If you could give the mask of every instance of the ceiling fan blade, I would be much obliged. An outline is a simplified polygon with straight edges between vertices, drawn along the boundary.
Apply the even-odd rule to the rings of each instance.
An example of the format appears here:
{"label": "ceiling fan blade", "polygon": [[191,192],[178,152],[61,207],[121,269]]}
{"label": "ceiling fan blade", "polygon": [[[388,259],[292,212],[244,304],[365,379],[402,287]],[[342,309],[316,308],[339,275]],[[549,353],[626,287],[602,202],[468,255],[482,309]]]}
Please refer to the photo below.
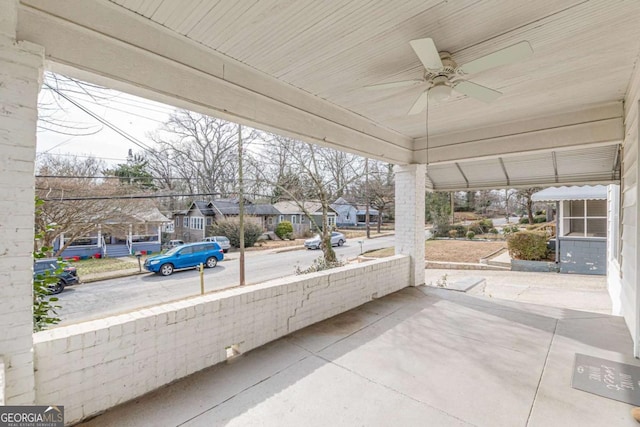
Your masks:
{"label": "ceiling fan blade", "polygon": [[428,90],[424,90],[426,91],[422,92],[415,102],[407,114],[412,115],[418,114],[425,110],[427,106],[428,102]]}
{"label": "ceiling fan blade", "polygon": [[517,62],[532,54],[533,51],[528,41],[523,41],[479,58],[461,66],[459,69],[466,74],[471,74],[483,71],[492,68]]}
{"label": "ceiling fan blade", "polygon": [[427,38],[423,39],[419,39],[410,41],[411,46],[426,69],[431,70],[439,70],[443,68],[443,65],[438,51],[435,44],[431,38]]}
{"label": "ceiling fan blade", "polygon": [[416,85],[425,81],[420,79],[416,79],[414,80],[410,80],[400,81],[385,83],[370,85],[364,87],[365,89],[370,90],[379,90],[395,88],[402,87],[407,87]]}
{"label": "ceiling fan blade", "polygon": [[452,88],[458,92],[473,98],[477,99],[486,103],[490,103],[494,101],[502,95],[502,93],[498,91],[467,81],[460,81]]}

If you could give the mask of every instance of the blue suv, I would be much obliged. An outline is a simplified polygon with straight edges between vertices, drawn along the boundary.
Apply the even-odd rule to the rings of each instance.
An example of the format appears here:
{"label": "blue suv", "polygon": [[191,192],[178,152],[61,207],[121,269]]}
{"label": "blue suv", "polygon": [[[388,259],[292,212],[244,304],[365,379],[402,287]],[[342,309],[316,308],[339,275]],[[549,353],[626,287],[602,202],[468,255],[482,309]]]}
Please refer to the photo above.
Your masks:
{"label": "blue suv", "polygon": [[162,254],[147,258],[144,264],[144,268],[149,271],[166,276],[170,275],[177,269],[191,268],[196,267],[202,263],[208,268],[212,268],[216,266],[218,261],[222,261],[224,257],[221,247],[215,242],[200,242],[177,246]]}

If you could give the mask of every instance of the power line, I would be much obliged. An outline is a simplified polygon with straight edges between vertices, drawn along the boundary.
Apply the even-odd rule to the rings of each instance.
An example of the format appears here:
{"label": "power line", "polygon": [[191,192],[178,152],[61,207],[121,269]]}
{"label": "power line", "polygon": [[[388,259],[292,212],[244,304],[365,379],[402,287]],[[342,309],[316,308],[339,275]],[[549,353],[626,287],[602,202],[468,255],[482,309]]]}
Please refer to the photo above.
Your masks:
{"label": "power line", "polygon": [[37,155],[46,156],[61,156],[74,157],[90,159],[93,158],[93,159],[104,160],[123,161],[127,161],[127,159],[125,158],[116,158],[102,157],[98,157],[91,155],[84,155],[69,153],[53,153],[46,151],[42,152],[37,153]]}
{"label": "power line", "polygon": [[72,175],[36,175],[36,178],[51,179],[107,179],[130,180],[143,180],[147,179],[158,180],[191,180],[196,178],[178,177],[164,177],[142,176],[136,176],[132,175],[128,176],[94,176]]}
{"label": "power line", "polygon": [[44,84],[51,90],[55,92],[60,96],[80,109],[84,112],[97,120],[139,147],[147,151],[151,151],[150,147],[136,139],[122,130],[116,126],[105,120],[85,107],[63,93],[57,89],[45,82]]}
{"label": "power line", "polygon": [[140,195],[118,196],[103,196],[81,197],[48,198],[41,198],[41,200],[46,201],[55,201],[59,202],[66,201],[85,201],[108,200],[121,200],[144,199],[164,198],[175,197],[182,197],[211,196],[220,195],[220,193],[179,193],[181,194],[161,195]]}

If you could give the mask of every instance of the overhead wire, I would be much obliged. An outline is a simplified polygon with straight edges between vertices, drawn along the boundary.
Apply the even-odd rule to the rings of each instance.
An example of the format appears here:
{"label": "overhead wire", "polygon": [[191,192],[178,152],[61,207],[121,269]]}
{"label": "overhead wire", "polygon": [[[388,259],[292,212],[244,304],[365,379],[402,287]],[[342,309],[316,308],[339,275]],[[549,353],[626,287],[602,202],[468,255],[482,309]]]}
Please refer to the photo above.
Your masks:
{"label": "overhead wire", "polygon": [[152,148],[143,143],[119,128],[108,121],[99,116],[78,102],[69,97],[58,89],[53,87],[45,82],[44,85],[75,106],[80,109],[84,112],[100,122],[139,147],[150,152]]}

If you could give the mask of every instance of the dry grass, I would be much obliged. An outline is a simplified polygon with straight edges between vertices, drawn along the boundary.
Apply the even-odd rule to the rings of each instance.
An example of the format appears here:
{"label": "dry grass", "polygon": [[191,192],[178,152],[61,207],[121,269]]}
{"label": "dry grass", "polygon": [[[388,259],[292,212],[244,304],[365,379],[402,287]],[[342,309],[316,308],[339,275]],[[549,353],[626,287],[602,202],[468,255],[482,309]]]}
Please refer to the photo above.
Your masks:
{"label": "dry grass", "polygon": [[[502,241],[490,242],[466,240],[429,240],[425,242],[425,259],[432,261],[459,262],[478,263],[480,259],[488,256],[494,252],[506,247],[506,242]],[[367,256],[378,257],[384,257],[394,255],[394,248],[387,248],[366,253]]]}
{"label": "dry grass", "polygon": [[[102,258],[100,259],[90,259],[70,262],[69,265],[76,267],[79,276],[81,277],[84,275],[89,274],[123,270],[133,268],[137,268],[137,259],[135,263],[121,260],[117,258]],[[142,262],[145,261],[143,257]]]}

